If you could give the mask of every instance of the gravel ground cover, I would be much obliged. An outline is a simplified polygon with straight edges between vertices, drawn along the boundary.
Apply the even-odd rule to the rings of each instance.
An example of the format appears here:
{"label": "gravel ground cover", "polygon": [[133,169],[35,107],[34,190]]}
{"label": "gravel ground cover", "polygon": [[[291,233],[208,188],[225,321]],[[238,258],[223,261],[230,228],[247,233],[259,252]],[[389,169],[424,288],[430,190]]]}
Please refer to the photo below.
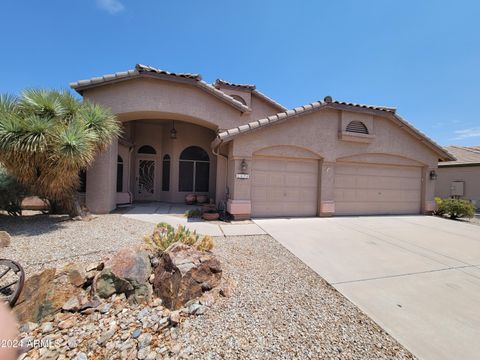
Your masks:
{"label": "gravel ground cover", "polygon": [[[408,359],[414,358],[408,351],[320,277],[268,235],[217,238],[214,252],[222,262],[225,276],[238,284],[231,296],[215,303],[205,314],[186,319],[176,330],[176,335],[163,345],[170,351],[164,353],[167,358],[210,359]],[[65,221],[65,218],[40,216],[17,218],[0,217],[0,228],[7,230],[12,236],[12,246],[0,250],[0,256],[15,259],[26,265],[27,273],[73,261],[93,262],[123,247],[137,243],[154,228],[152,224],[125,218],[118,214],[100,216],[88,222],[80,221]]]}
{"label": "gravel ground cover", "polygon": [[147,223],[126,218],[118,214],[113,214],[98,216],[88,221],[76,221],[70,220],[65,216],[50,216],[38,214],[30,216],[15,217],[0,215],[0,229],[9,232],[12,237],[12,244],[6,248],[0,248],[0,257],[19,261],[26,271],[27,275],[31,274],[43,268],[54,267],[64,263],[80,261],[88,263],[96,261],[107,255],[111,254],[120,249],[143,241],[144,236],[153,230],[154,225]]}

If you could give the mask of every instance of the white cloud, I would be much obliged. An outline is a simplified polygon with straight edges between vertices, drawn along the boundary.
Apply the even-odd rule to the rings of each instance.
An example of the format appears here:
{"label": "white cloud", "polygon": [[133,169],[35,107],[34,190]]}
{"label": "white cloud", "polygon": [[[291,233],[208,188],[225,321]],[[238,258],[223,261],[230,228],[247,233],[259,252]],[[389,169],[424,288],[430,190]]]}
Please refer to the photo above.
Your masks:
{"label": "white cloud", "polygon": [[478,127],[476,128],[471,128],[467,129],[459,130],[454,131],[454,132],[456,136],[454,139],[457,140],[468,138],[476,137],[480,137],[480,128]]}
{"label": "white cloud", "polygon": [[97,4],[101,9],[105,10],[111,14],[116,14],[123,11],[126,7],[118,0],[96,0]]}

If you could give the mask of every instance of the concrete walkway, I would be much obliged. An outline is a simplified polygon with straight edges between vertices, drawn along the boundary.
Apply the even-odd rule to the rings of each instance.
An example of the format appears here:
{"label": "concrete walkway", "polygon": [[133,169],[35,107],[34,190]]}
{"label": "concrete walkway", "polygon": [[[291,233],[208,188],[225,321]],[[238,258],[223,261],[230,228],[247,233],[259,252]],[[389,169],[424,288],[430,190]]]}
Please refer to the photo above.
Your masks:
{"label": "concrete walkway", "polygon": [[205,221],[199,218],[193,219],[189,219],[183,215],[187,210],[200,208],[200,206],[179,204],[175,204],[159,202],[153,203],[142,203],[134,204],[132,208],[127,211],[123,216],[134,219],[155,224],[165,222],[175,227],[179,225],[185,226],[189,229],[203,235],[218,236],[236,236],[265,234],[264,230],[251,221],[243,221],[227,223],[219,221]]}
{"label": "concrete walkway", "polygon": [[419,216],[352,217],[297,219],[276,219],[256,220],[255,222],[358,306],[374,320],[418,357],[426,359],[479,359],[480,349],[480,226],[433,217]]}

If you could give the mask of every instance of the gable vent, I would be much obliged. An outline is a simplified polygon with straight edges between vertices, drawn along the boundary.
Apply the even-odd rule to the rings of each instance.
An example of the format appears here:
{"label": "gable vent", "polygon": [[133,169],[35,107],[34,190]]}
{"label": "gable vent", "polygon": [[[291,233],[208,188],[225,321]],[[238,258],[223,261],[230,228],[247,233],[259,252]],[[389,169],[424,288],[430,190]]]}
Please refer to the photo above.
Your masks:
{"label": "gable vent", "polygon": [[364,123],[360,121],[352,121],[347,125],[346,130],[348,132],[364,134],[369,134],[368,130]]}

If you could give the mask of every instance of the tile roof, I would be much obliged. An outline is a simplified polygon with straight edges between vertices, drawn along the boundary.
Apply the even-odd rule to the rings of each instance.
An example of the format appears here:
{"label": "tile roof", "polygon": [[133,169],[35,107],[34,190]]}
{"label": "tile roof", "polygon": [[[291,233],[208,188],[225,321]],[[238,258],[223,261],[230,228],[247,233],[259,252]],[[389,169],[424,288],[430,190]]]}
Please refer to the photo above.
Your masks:
{"label": "tile roof", "polygon": [[459,166],[476,165],[480,165],[480,146],[474,146],[470,147],[462,146],[447,146],[446,150],[453,154],[456,159],[455,161],[450,161],[444,162],[439,164],[439,167],[447,166]]}
{"label": "tile roof", "polygon": [[330,96],[326,96],[323,101],[318,101],[279,113],[266,118],[254,121],[219,133],[216,140],[212,144],[214,147],[239,135],[253,131],[260,128],[280,123],[294,117],[301,116],[322,109],[329,109],[329,108],[341,110],[371,112],[390,117],[409,131],[419,137],[421,141],[425,143],[438,153],[442,155],[442,160],[453,160],[455,158],[443,148],[414,127],[403,118],[396,114],[396,108],[390,107],[361,104],[337,101],[334,101]]}
{"label": "tile roof", "polygon": [[282,111],[288,110],[282,105],[266,95],[256,89],[256,85],[252,84],[241,84],[229,82],[225,80],[221,79],[217,79],[213,85],[217,88],[220,88],[221,86],[225,86],[232,89],[246,90],[257,96],[263,100],[269,103],[273,106]]}
{"label": "tile roof", "polygon": [[249,90],[251,91],[256,89],[256,86],[253,84],[241,84],[229,82],[222,79],[217,79],[213,85],[214,86],[217,88],[219,88],[222,86],[226,86],[232,88],[236,88]]}
{"label": "tile roof", "polygon": [[139,77],[144,76],[150,76],[167,80],[175,80],[189,83],[209,93],[223,101],[233,106],[242,112],[248,112],[252,111],[249,107],[234,99],[218,89],[202,80],[201,76],[198,74],[186,73],[174,73],[149,66],[140,64],[137,64],[133,70],[131,70],[109,74],[99,77],[95,77],[85,80],[81,80],[70,83],[70,87],[77,91],[81,95],[85,89],[93,87]]}

